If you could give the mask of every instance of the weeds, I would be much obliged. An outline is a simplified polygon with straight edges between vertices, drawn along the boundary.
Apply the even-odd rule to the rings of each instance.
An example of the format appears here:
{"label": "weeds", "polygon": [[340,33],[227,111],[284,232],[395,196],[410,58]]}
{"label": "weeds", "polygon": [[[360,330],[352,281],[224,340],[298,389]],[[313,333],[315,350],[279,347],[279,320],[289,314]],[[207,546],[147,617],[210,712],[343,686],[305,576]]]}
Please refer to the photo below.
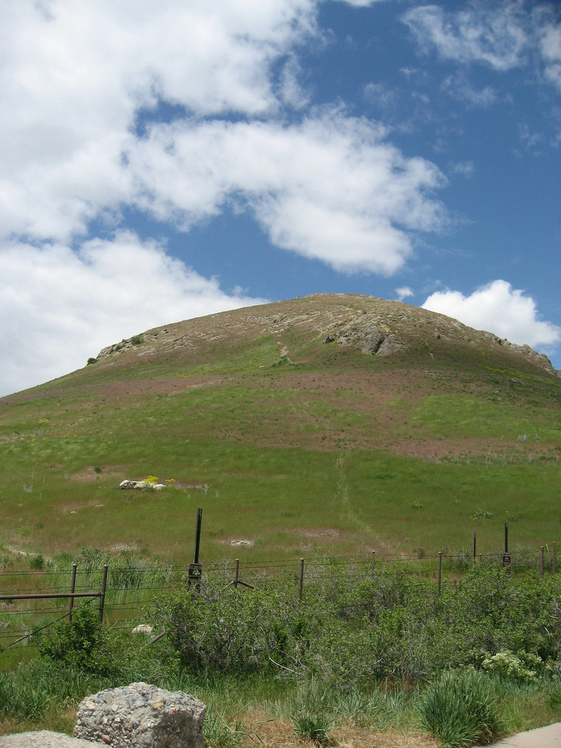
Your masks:
{"label": "weeds", "polygon": [[310,740],[322,746],[329,745],[329,734],[333,725],[333,719],[325,716],[319,716],[308,714],[304,714],[292,717],[292,720],[296,734],[301,738]]}
{"label": "weeds", "polygon": [[243,739],[245,734],[245,728],[241,720],[234,721],[230,719],[211,707],[207,710],[203,730],[205,745],[211,746],[211,748],[237,748]]}

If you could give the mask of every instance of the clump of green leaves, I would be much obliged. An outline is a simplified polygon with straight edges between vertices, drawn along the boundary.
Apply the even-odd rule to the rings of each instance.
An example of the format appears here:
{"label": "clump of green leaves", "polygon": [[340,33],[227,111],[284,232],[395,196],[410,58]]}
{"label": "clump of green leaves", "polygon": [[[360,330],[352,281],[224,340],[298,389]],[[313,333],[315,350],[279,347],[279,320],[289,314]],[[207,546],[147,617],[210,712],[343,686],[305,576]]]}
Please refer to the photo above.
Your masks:
{"label": "clump of green leaves", "polygon": [[75,611],[71,620],[66,620],[58,622],[50,633],[41,636],[38,642],[39,650],[42,656],[61,665],[87,672],[102,675],[108,675],[115,671],[118,663],[122,663],[123,657],[123,643],[115,633],[102,627],[95,610],[86,606],[82,606]]}
{"label": "clump of green leaves", "polygon": [[428,689],[420,706],[420,716],[424,727],[437,738],[441,745],[447,748],[455,748],[491,742],[501,734],[501,725],[492,681],[483,673],[470,669],[461,671],[449,672],[444,674]]}
{"label": "clump of green leaves", "polygon": [[239,720],[233,721],[221,714],[211,707],[208,710],[206,715],[203,729],[205,745],[211,748],[236,748],[242,741],[245,734],[245,729],[243,723]]}
{"label": "clump of green leaves", "polygon": [[35,554],[30,557],[29,565],[31,570],[43,570],[45,566],[45,561],[44,557],[40,554]]}
{"label": "clump of green leaves", "polygon": [[333,719],[323,715],[300,714],[292,718],[295,731],[300,738],[311,740],[319,745],[324,746],[329,743],[329,734],[333,724]]}
{"label": "clump of green leaves", "polygon": [[491,656],[486,657],[482,662],[481,666],[483,670],[491,674],[495,674],[505,679],[513,680],[519,682],[530,682],[535,681],[539,673],[543,672],[544,668],[544,664],[541,658],[537,655],[524,652],[516,654],[509,650],[503,650]]}

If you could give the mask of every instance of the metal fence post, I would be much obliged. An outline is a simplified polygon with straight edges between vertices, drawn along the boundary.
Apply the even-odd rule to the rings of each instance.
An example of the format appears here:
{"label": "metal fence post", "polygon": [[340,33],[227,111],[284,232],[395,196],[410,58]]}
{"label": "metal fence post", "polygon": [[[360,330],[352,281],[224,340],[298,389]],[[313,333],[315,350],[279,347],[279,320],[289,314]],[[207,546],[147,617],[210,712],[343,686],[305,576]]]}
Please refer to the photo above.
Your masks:
{"label": "metal fence post", "polygon": [[442,552],[439,552],[438,555],[438,598],[442,597],[441,596],[441,584],[442,562]]}
{"label": "metal fence post", "polygon": [[300,563],[299,586],[298,599],[299,603],[303,602],[302,601],[303,591],[304,567],[304,558],[300,558]]}
{"label": "metal fence post", "polygon": [[99,620],[102,624],[104,614],[105,598],[107,582],[108,565],[104,565],[103,570],[101,589],[100,595],[99,614]]}
{"label": "metal fence post", "polygon": [[234,581],[234,585],[236,588],[238,584],[239,574],[239,559],[235,559],[235,572]]}
{"label": "metal fence post", "polygon": [[[73,563],[72,567],[71,590],[71,594],[74,595],[75,591],[76,582],[77,564]],[[74,601],[74,596],[70,596],[69,609],[68,617],[70,622],[72,622],[72,616]]]}
{"label": "metal fence post", "polygon": [[552,547],[552,571],[555,575],[556,569],[556,544],[557,543],[553,542]]}
{"label": "metal fence post", "polygon": [[540,574],[542,578],[544,575],[544,546],[541,546],[541,551],[540,570]]}

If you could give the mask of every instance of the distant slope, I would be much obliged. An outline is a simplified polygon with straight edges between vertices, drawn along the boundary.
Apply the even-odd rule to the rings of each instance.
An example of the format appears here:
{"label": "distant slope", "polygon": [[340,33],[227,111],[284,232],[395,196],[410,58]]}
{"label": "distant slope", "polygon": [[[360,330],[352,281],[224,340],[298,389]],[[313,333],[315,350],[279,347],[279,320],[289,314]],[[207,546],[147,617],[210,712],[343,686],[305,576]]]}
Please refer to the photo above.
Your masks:
{"label": "distant slope", "polygon": [[[232,311],[152,329],[102,350],[85,368],[41,386],[0,399],[0,504],[4,545],[52,553],[86,546],[135,548],[185,558],[191,550],[190,523],[197,506],[205,506],[204,545],[208,559],[240,553],[234,541],[247,539],[246,552],[254,558],[381,548],[411,551],[464,546],[476,528],[483,543],[494,544],[501,523],[511,516],[520,542],[553,542],[551,518],[561,527],[556,493],[559,480],[561,380],[546,357],[485,332],[473,330],[448,317],[404,304],[363,295],[319,295]],[[153,475],[169,486],[164,492],[135,494],[118,490],[120,480]]]}

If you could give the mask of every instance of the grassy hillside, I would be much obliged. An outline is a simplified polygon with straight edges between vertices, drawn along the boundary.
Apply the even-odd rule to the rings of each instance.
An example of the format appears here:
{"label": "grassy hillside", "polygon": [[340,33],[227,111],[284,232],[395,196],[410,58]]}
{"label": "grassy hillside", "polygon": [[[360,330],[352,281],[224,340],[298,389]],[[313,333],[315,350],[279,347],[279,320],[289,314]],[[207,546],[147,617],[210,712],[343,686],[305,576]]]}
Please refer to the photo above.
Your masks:
{"label": "grassy hillside", "polygon": [[[85,547],[134,549],[184,562],[191,558],[197,506],[204,508],[201,561],[242,556],[256,560],[369,551],[430,553],[469,547],[475,530],[481,552],[500,551],[504,521],[509,521],[512,546],[541,545],[561,539],[561,509],[559,502],[561,435],[561,380],[543,357],[425,310],[365,296],[315,295],[306,298],[224,313],[148,331],[102,351],[87,367],[49,383],[0,400],[0,541],[5,548],[52,555]],[[161,492],[119,490],[121,480],[152,476],[168,486]]]}

